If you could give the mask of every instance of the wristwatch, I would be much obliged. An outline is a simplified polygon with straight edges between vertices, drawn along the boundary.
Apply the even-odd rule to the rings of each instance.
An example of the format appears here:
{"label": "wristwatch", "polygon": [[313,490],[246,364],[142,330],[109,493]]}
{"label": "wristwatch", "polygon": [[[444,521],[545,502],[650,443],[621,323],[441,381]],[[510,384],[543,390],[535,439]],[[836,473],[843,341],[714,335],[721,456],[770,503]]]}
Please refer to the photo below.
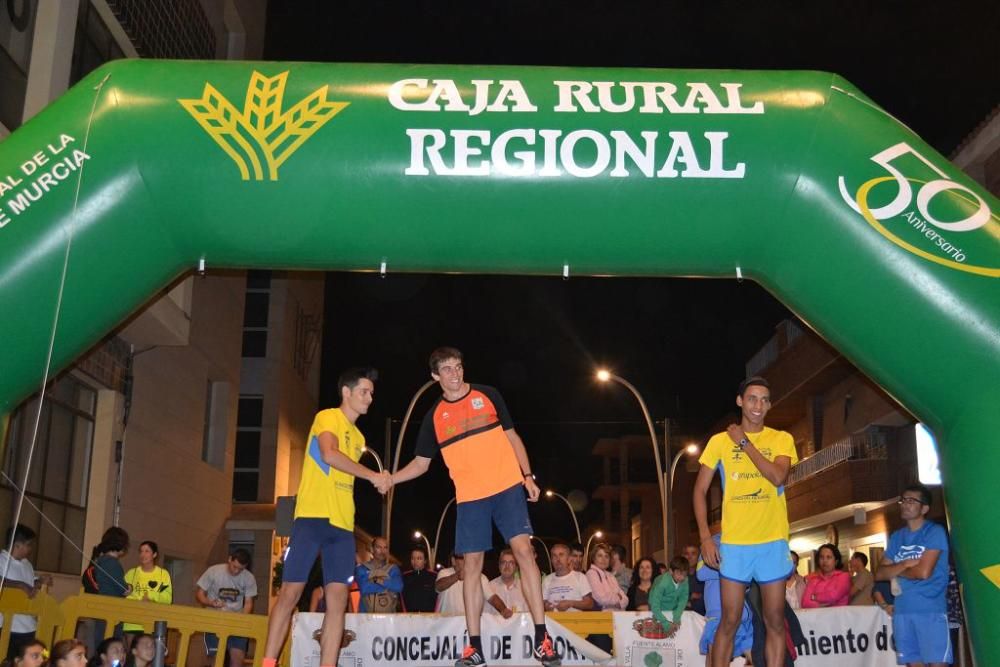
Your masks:
{"label": "wristwatch", "polygon": [[750,441],[745,437],[741,439],[740,439],[738,443],[738,445],[741,450],[745,448],[749,443]]}

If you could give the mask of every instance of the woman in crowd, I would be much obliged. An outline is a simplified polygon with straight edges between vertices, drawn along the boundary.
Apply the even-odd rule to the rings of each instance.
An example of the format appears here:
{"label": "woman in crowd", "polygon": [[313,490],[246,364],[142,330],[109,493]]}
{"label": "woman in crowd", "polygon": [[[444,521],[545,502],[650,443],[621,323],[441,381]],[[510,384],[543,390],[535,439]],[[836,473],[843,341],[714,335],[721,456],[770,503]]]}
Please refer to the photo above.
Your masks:
{"label": "woman in crowd", "polygon": [[[595,610],[620,611],[626,608],[628,601],[626,594],[622,591],[615,577],[610,571],[611,548],[606,542],[596,545],[590,555],[590,563],[585,575],[590,586],[595,604]],[[588,641],[604,651],[610,652],[612,648],[612,641],[610,635],[604,634],[592,634],[585,637]]]}
{"label": "woman in crowd", "polygon": [[151,634],[143,633],[136,636],[133,640],[129,656],[125,667],[149,667],[153,662],[155,655],[155,640]]}
{"label": "woman in crowd", "polygon": [[622,590],[614,576],[610,571],[611,549],[607,543],[601,543],[596,546],[591,554],[591,561],[586,576],[592,590],[592,597],[601,610],[612,611],[622,611],[627,607],[628,601],[626,594]]}
{"label": "woman in crowd", "polygon": [[[156,563],[158,556],[158,546],[155,542],[146,540],[141,543],[138,551],[139,565],[128,570],[124,576],[126,584],[131,590],[126,599],[145,601],[163,604],[172,604],[172,582],[168,571],[160,567]],[[125,623],[123,629],[127,636],[143,632],[145,627],[135,624]]]}
{"label": "woman in crowd", "polygon": [[786,582],[786,601],[791,608],[795,610],[800,609],[802,605],[802,599],[805,591],[806,583],[805,579],[797,570],[799,562],[799,554],[790,550],[790,557],[793,565],[793,569]]}
{"label": "woman in crowd", "polygon": [[0,664],[4,667],[41,667],[45,664],[47,657],[47,649],[44,643],[38,640],[31,640],[19,644],[15,650],[11,659]]}
{"label": "woman in crowd", "polygon": [[816,570],[806,577],[806,585],[801,604],[802,608],[811,608],[845,606],[849,603],[849,597],[851,585],[850,575],[843,568],[842,557],[837,547],[832,544],[824,544],[816,551]]}
{"label": "woman in crowd", "polygon": [[636,564],[633,570],[632,581],[627,593],[628,602],[627,611],[650,611],[648,595],[652,587],[656,565],[655,561],[648,557],[643,557]]}
{"label": "woman in crowd", "polygon": [[146,540],[141,543],[138,551],[139,565],[130,569],[125,575],[125,582],[132,589],[127,599],[148,601],[163,604],[172,604],[172,586],[169,572],[156,564],[158,556],[158,546],[155,542]]}
{"label": "woman in crowd", "polygon": [[125,660],[125,647],[122,639],[115,637],[108,637],[101,642],[94,657],[88,662],[89,667],[123,667]]}
{"label": "woman in crowd", "polygon": [[86,648],[83,642],[74,638],[72,639],[66,639],[55,643],[52,649],[49,662],[48,663],[49,667],[85,667],[87,663]]}

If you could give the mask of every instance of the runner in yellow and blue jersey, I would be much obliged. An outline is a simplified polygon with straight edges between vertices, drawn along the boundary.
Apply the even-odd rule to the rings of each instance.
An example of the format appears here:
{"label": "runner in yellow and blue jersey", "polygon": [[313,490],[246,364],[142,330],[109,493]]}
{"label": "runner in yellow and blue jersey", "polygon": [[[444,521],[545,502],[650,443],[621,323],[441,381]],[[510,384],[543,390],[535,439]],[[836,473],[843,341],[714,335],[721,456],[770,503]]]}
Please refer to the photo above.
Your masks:
{"label": "runner in yellow and blue jersey", "polygon": [[391,483],[389,473],[376,473],[358,462],[365,449],[365,438],[354,423],[360,416],[366,414],[373,398],[376,373],[373,369],[356,368],[343,372],[337,380],[342,402],[338,408],[321,411],[316,415],[307,441],[291,536],[285,557],[282,582],[277,601],[270,614],[267,643],[262,662],[263,667],[274,667],[287,631],[292,612],[303,591],[316,557],[321,556],[326,607],[322,631],[320,664],[325,667],[337,664],[344,626],[344,616],[355,565],[354,512],[353,488],[355,478],[367,479],[384,495]]}
{"label": "runner in yellow and blue jersey", "polygon": [[[785,582],[792,569],[788,545],[789,530],[784,485],[790,468],[798,459],[792,438],[788,433],[764,427],[764,419],[771,406],[770,387],[763,377],[750,377],[741,384],[735,401],[741,410],[741,422],[712,437],[699,460],[701,467],[695,485],[693,500],[704,562],[720,571],[722,599],[722,613],[713,645],[712,658],[715,667],[727,666],[730,662],[735,634],[740,623],[747,584],[756,579],[761,589],[764,622],[767,630],[766,648],[767,666],[783,665],[785,652],[784,629]],[[706,497],[717,470],[720,475],[723,491],[721,545],[716,546],[711,537]]]}

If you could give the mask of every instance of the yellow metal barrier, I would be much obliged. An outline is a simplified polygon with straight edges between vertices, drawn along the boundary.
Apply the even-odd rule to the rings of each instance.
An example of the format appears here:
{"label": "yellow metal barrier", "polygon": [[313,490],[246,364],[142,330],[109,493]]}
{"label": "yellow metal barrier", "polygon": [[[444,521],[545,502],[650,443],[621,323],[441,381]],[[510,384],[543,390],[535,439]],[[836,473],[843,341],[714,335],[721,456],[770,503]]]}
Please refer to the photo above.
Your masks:
{"label": "yellow metal barrier", "polygon": [[585,637],[590,634],[613,634],[613,621],[612,612],[547,612],[546,617],[554,620],[581,637]]}
{"label": "yellow metal barrier", "polygon": [[[169,630],[177,632],[180,638],[175,654],[168,657],[168,662],[182,667],[189,665],[192,637],[199,633],[213,633],[219,637],[219,648],[212,664],[216,667],[222,667],[228,636],[246,637],[253,641],[253,665],[260,665],[264,650],[267,632],[267,617],[262,615],[231,613],[178,605],[167,605],[88,594],[80,594],[63,600],[62,609],[65,619],[62,638],[72,637],[78,621],[82,619],[98,619],[107,622],[108,632],[120,622],[143,625],[147,632],[152,632],[154,621],[166,621]],[[200,667],[204,663],[194,663]]]}
{"label": "yellow metal barrier", "polygon": [[[213,667],[221,667],[225,656],[226,639],[230,636],[247,637],[254,641],[253,664],[260,665],[266,640],[267,616],[230,613],[179,605],[166,605],[88,594],[80,594],[66,599],[60,604],[44,592],[30,599],[22,591],[6,588],[0,596],[0,613],[5,617],[0,635],[0,650],[5,654],[9,639],[12,614],[19,613],[34,615],[38,620],[37,636],[51,646],[56,640],[74,637],[80,619],[96,619],[105,621],[108,635],[119,622],[139,624],[151,632],[155,621],[166,621],[169,630],[177,633],[178,642],[168,658],[168,663],[183,667],[196,665],[202,667],[207,661],[197,662],[197,652],[192,653],[192,637],[199,633],[215,633],[219,638],[219,650],[214,658]],[[546,615],[582,637],[592,634],[612,634],[613,623],[611,612],[553,612]],[[288,641],[280,664],[287,665]]]}
{"label": "yellow metal barrier", "polygon": [[8,648],[13,614],[24,614],[36,617],[38,624],[36,636],[50,646],[59,636],[64,623],[64,614],[59,604],[54,598],[43,592],[37,593],[33,598],[29,598],[22,590],[5,587],[0,597],[0,613],[4,618],[3,627],[0,633],[0,657],[5,656]]}

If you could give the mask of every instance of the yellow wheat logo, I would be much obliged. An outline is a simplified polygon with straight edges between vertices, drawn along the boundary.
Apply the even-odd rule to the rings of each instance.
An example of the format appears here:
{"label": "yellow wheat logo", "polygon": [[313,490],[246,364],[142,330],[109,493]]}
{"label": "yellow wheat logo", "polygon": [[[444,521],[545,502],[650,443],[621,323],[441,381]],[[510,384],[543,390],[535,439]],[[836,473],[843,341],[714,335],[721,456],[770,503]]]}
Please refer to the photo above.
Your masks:
{"label": "yellow wheat logo", "polygon": [[242,113],[212,85],[206,82],[202,97],[198,99],[178,99],[180,103],[238,166],[243,180],[249,180],[251,171],[255,180],[264,180],[264,168],[266,164],[267,178],[272,181],[278,180],[278,168],[314,133],[334,116],[348,106],[349,102],[332,102],[327,99],[328,86],[324,85],[283,113],[282,105],[288,71],[269,78],[254,70],[248,87],[244,108]]}

